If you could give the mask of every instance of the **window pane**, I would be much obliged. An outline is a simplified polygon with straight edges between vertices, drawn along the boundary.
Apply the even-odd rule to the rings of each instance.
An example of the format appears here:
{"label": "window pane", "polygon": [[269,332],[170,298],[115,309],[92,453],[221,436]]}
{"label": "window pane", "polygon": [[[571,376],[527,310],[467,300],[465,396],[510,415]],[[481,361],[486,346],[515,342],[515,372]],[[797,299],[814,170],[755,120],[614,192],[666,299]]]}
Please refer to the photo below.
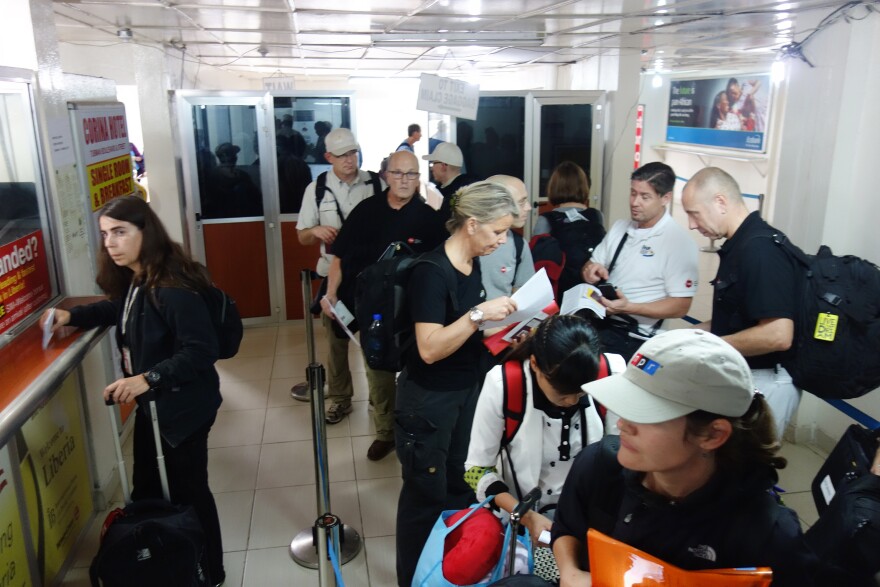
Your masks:
{"label": "window pane", "polygon": [[457,143],[463,153],[465,164],[465,172],[481,180],[496,174],[504,174],[524,178],[525,97],[506,97],[484,96],[479,98],[478,117],[476,121],[459,119],[457,123]]}
{"label": "window pane", "polygon": [[263,216],[263,208],[257,136],[256,112],[254,106],[199,105],[193,107],[194,131],[202,218],[209,219]]}
{"label": "window pane", "polygon": [[592,126],[592,105],[575,104],[573,105],[543,105],[541,112],[540,159],[540,195],[545,198],[547,182],[556,166],[566,160],[576,163],[592,178],[590,171]]}

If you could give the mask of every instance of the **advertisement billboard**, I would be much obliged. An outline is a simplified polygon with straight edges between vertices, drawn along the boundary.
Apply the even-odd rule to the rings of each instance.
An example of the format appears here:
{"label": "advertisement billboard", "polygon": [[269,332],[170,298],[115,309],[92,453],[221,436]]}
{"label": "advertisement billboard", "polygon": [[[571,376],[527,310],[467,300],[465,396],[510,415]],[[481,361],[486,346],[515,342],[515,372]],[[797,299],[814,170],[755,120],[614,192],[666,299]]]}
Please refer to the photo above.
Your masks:
{"label": "advertisement billboard", "polygon": [[767,128],[770,106],[770,76],[766,74],[730,77],[672,80],[670,86],[666,141],[757,152],[762,153],[766,151]]}

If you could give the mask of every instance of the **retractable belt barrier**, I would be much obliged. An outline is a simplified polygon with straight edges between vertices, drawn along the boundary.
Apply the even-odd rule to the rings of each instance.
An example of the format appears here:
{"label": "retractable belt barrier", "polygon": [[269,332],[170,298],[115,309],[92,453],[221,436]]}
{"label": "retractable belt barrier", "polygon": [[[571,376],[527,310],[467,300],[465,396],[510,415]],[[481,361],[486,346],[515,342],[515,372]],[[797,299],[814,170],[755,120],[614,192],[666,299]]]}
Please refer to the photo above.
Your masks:
{"label": "retractable belt barrier", "polygon": [[306,370],[307,381],[309,385],[316,486],[317,515],[315,524],[300,531],[291,542],[289,551],[292,559],[299,565],[318,570],[320,587],[343,587],[340,567],[353,559],[361,549],[361,537],[355,529],[342,523],[339,517],[331,513],[327,453],[324,390],[325,373],[323,365],[316,361],[315,354],[313,319],[310,311],[311,289],[311,271],[301,271],[304,311],[309,364]]}

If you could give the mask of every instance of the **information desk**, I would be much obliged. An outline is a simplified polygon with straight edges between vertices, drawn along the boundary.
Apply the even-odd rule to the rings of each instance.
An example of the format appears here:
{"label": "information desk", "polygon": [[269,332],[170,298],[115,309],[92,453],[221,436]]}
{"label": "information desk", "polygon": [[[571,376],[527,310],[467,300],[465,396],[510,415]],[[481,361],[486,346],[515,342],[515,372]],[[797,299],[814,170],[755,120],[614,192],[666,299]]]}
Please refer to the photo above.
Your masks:
{"label": "information desk", "polygon": [[[94,513],[89,457],[83,418],[81,380],[77,369],[85,356],[105,334],[106,329],[81,330],[66,328],[56,333],[46,350],[42,350],[42,332],[39,324],[33,324],[0,351],[0,500],[0,584],[15,586],[47,586],[56,583],[78,539]],[[58,306],[67,307],[97,301],[100,297],[67,298]]]}

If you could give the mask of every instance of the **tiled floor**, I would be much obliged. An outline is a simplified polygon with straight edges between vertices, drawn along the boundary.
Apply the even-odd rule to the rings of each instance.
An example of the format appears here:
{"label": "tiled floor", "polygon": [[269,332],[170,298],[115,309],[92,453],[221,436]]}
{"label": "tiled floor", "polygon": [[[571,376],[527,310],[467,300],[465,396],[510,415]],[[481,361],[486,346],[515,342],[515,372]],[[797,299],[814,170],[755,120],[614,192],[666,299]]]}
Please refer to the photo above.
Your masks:
{"label": "tiled floor", "polygon": [[[303,322],[247,329],[240,353],[235,358],[217,363],[224,401],[209,439],[209,477],[221,517],[228,586],[318,586],[317,572],[300,567],[289,556],[289,544],[296,534],[312,525],[317,515],[310,405],[290,399],[290,386],[305,379],[307,355]],[[399,465],[392,454],[376,464],[365,457],[374,432],[368,408],[366,381],[361,360],[355,348],[351,354],[355,389],[354,412],[339,424],[326,427],[331,508],[346,523],[358,531],[363,540],[363,551],[342,569],[346,586],[356,587],[396,585],[394,566],[394,521],[401,482]],[[97,548],[97,534],[106,512],[98,513],[62,585],[82,587],[89,585],[87,567]],[[321,327],[316,329],[317,356],[323,361],[326,350]]]}
{"label": "tiled floor", "polygon": [[[209,439],[210,480],[221,517],[228,587],[318,586],[317,572],[299,567],[289,558],[288,547],[295,534],[313,524],[316,514],[315,478],[309,405],[290,399],[290,385],[302,380],[306,363],[303,324],[247,329],[240,355],[218,364],[225,399]],[[401,486],[400,468],[393,454],[377,464],[365,458],[374,432],[368,410],[366,382],[359,356],[351,354],[355,380],[354,412],[339,424],[327,427],[331,507],[344,522],[357,530],[363,538],[364,550],[342,569],[346,586],[389,587],[395,585],[394,558],[394,526],[397,498]],[[780,484],[786,491],[785,502],[799,513],[805,528],[816,520],[809,484],[823,459],[809,448],[787,444],[784,450],[790,466],[782,472]],[[70,587],[88,585],[87,566],[95,552],[100,522],[95,522],[63,584]],[[318,357],[324,356],[324,345],[318,338]],[[95,519],[103,521],[103,511]]]}

